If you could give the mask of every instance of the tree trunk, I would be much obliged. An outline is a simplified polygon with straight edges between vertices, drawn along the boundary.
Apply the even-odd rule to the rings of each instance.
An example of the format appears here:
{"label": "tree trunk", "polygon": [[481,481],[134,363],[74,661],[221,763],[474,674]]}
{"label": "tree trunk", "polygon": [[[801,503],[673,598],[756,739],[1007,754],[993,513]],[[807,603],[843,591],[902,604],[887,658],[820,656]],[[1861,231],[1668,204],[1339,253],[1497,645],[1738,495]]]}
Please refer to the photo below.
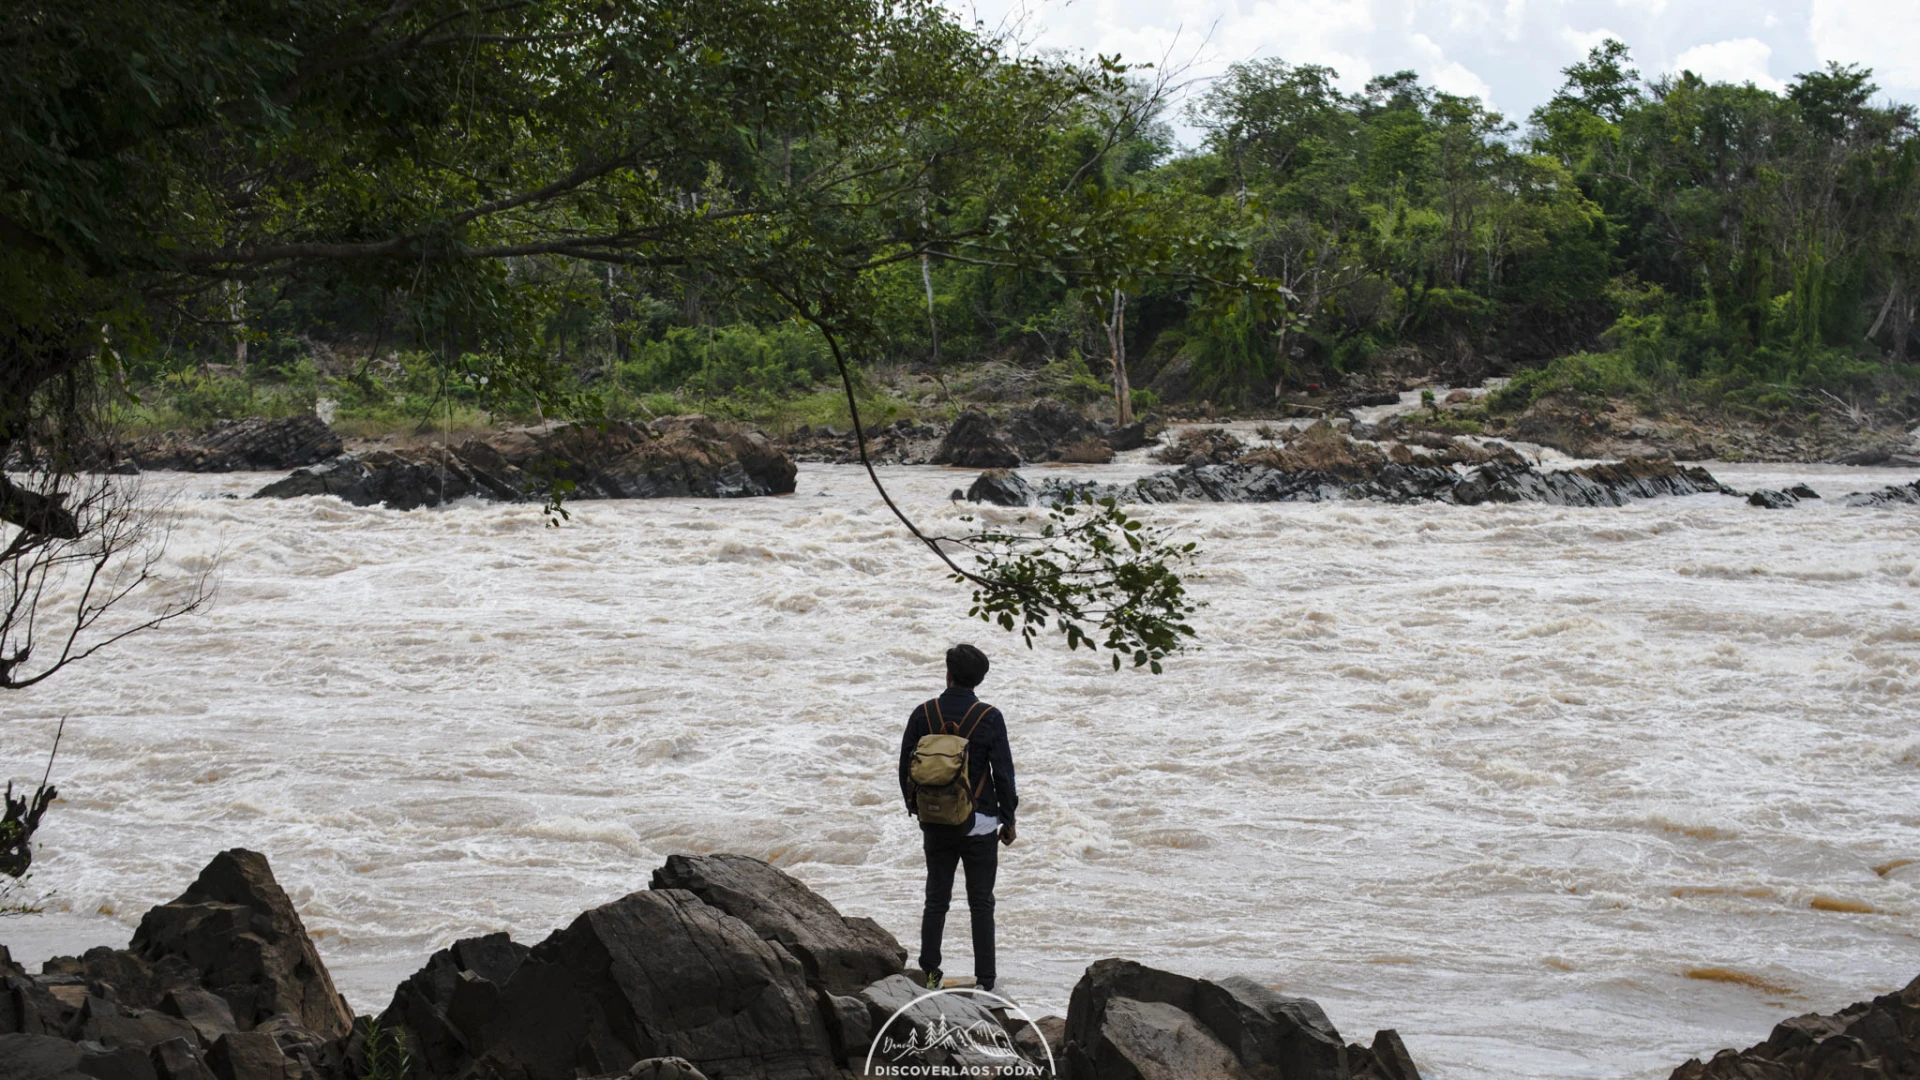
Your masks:
{"label": "tree trunk", "polygon": [[1127,372],[1124,339],[1125,330],[1124,321],[1126,294],[1116,288],[1106,330],[1109,340],[1116,408],[1116,424],[1123,426],[1133,423],[1133,410],[1131,400],[1131,390]]}
{"label": "tree trunk", "polygon": [[1276,333],[1276,365],[1277,371],[1272,395],[1277,402],[1283,398],[1285,382],[1290,370],[1287,351],[1289,335],[1284,322]]}
{"label": "tree trunk", "polygon": [[1892,361],[1896,364],[1905,364],[1908,360],[1910,343],[1914,326],[1915,304],[1910,298],[1902,297],[1895,310],[1894,316]]}
{"label": "tree trunk", "polygon": [[929,256],[923,253],[920,260],[925,295],[932,352],[932,363],[937,367],[940,359],[940,350],[934,302],[935,298],[931,280]]}
{"label": "tree trunk", "polygon": [[229,284],[228,293],[229,316],[232,322],[232,328],[234,355],[234,365],[241,374],[246,374],[248,359],[248,344],[246,334],[244,285],[236,281]]}

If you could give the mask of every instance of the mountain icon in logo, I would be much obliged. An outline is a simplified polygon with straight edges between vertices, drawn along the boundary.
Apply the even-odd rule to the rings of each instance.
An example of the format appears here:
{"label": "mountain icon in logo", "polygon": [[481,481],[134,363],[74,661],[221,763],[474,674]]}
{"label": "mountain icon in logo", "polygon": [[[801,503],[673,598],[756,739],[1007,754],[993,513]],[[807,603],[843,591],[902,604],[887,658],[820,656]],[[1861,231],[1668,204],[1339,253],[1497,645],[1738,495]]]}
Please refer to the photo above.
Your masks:
{"label": "mountain icon in logo", "polygon": [[932,1022],[911,1027],[908,1040],[901,1041],[888,1036],[883,1038],[880,1051],[892,1061],[944,1050],[951,1054],[978,1054],[986,1057],[1014,1058],[1019,1057],[1007,1032],[998,1024],[983,1020],[967,1026],[954,1024],[944,1016],[936,1016]]}

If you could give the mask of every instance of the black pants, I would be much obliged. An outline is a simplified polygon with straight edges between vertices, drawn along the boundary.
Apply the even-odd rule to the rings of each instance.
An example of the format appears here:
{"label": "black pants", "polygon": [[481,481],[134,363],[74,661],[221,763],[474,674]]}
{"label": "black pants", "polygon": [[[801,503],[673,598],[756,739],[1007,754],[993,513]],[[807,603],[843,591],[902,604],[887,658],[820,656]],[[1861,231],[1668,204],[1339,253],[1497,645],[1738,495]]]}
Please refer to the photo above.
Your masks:
{"label": "black pants", "polygon": [[956,865],[964,865],[967,903],[969,908],[976,980],[991,984],[996,977],[994,937],[994,887],[997,868],[998,832],[969,837],[956,830],[923,830],[923,840],[928,868],[925,908],[923,914],[919,967],[929,971],[941,967],[941,943],[950,902]]}

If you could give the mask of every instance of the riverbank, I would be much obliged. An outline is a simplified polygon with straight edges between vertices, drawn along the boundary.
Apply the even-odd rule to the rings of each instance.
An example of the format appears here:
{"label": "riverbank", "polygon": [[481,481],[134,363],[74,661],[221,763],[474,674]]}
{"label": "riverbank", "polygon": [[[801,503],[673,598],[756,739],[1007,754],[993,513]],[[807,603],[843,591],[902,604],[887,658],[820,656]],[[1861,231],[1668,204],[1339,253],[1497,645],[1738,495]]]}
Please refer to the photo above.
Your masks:
{"label": "riverbank", "polygon": [[[0,945],[0,1065],[11,1080],[148,1077],[158,1080],[357,1080],[402,1075],[420,1080],[509,1075],[536,1080],[833,1080],[866,1075],[1035,1076],[1078,1080],[1275,1075],[1300,1080],[1422,1080],[1416,1056],[1397,1030],[1381,1029],[1368,1042],[1346,1042],[1321,1005],[1244,975],[1202,980],[1116,957],[1094,961],[1075,984],[1065,1016],[1039,1014],[1000,994],[970,992],[962,978],[947,995],[927,995],[928,974],[907,966],[907,949],[873,919],[845,916],[828,900],[765,861],[733,854],[673,855],[652,872],[648,887],[588,909],[532,947],[502,932],[450,942],[398,985],[385,1008],[358,1016],[340,994],[298,911],[262,854],[237,848],[217,854],[179,897],[146,911],[126,948],[101,945],[27,969]],[[1671,1080],[1734,1080],[1757,1075],[1806,1080],[1909,1076],[1920,1055],[1920,978],[1904,989],[1824,1015],[1803,1014],[1778,1024],[1763,1043],[1685,1061]],[[1740,981],[1734,972],[1693,972],[1708,981]]]}

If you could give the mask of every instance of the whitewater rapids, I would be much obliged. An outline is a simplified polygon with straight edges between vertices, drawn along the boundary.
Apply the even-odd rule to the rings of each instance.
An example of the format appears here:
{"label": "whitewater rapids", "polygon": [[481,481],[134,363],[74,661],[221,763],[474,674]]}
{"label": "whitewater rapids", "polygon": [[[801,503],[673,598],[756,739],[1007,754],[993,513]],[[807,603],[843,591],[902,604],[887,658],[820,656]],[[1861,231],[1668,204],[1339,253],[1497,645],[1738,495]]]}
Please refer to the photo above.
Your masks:
{"label": "whitewater rapids", "polygon": [[[405,514],[330,500],[234,501],[268,476],[149,476],[176,491],[169,565],[187,573],[218,557],[215,606],[0,701],[0,773],[35,782],[58,715],[70,715],[32,887],[52,894],[48,915],[0,922],[0,939],[26,960],[125,941],[144,909],[177,895],[216,850],[240,845],[267,852],[354,1009],[378,1012],[399,980],[455,937],[503,929],[531,943],[581,910],[639,888],[669,852],[734,851],[769,859],[914,945],[923,862],[895,785],[895,753],[907,710],[939,689],[944,646],[974,640],[995,664],[982,694],[1007,712],[1022,795],[1019,844],[1001,856],[1001,980],[1037,1011],[1059,1011],[1087,963],[1114,954],[1196,975],[1243,973],[1320,1001],[1348,1039],[1397,1027],[1430,1078],[1662,1077],[1687,1057],[1760,1041],[1776,1020],[1894,989],[1920,973],[1920,862],[1920,812],[1920,511],[1842,508],[1834,495],[1914,478],[1904,471],[1808,466],[1713,466],[1742,489],[1807,481],[1829,498],[1773,513],[1721,495],[1644,501],[1622,509],[1366,504],[1150,507],[1142,514],[1201,544],[1199,648],[1156,679],[1046,641],[1036,650],[966,617],[967,597],[891,520],[856,469],[804,464],[796,496],[755,500],[576,503],[566,528],[545,528],[536,507],[469,504]],[[971,474],[901,467],[884,471],[910,511],[934,527],[958,526],[946,494]],[[946,968],[969,971],[964,912],[955,907]],[[1051,471],[1111,480],[1145,471],[1118,466]]]}

